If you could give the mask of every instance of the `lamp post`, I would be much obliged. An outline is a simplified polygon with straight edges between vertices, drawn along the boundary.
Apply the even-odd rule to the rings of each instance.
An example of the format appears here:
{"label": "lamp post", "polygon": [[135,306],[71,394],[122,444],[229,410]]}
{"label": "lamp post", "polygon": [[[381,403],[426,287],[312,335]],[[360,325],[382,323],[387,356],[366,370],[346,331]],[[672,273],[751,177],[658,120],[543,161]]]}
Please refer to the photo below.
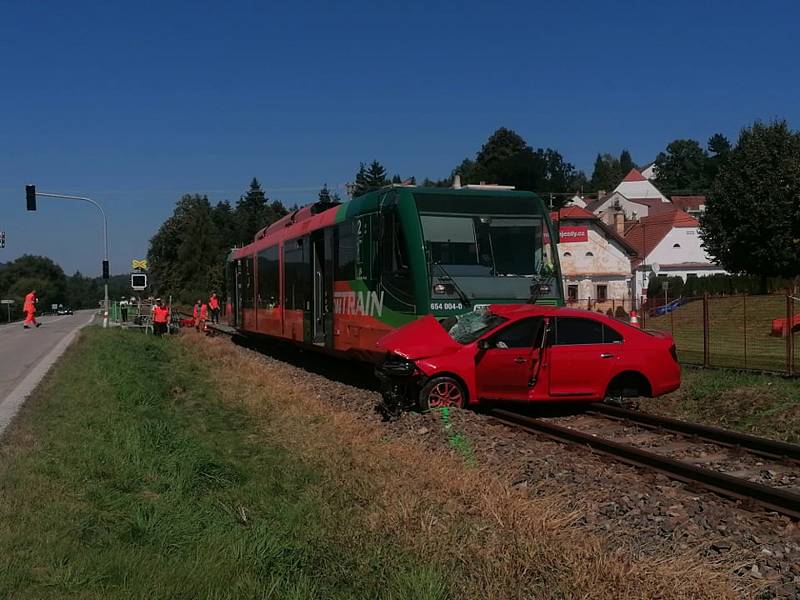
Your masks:
{"label": "lamp post", "polygon": [[108,328],[109,304],[108,286],[109,272],[107,218],[103,208],[100,204],[91,198],[71,195],[37,192],[34,185],[26,185],[26,191],[27,209],[30,211],[36,211],[36,196],[83,201],[90,203],[100,210],[103,220],[104,254],[104,258],[102,264],[102,274],[104,281],[104,297],[103,328]]}

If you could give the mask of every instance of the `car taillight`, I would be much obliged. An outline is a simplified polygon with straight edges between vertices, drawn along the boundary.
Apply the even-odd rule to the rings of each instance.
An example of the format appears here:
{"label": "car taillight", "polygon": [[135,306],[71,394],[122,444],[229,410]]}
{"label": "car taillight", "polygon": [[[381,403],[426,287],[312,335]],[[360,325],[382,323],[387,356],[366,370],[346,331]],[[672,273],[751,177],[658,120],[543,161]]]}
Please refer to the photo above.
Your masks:
{"label": "car taillight", "polygon": [[678,358],[675,344],[670,345],[670,353],[673,359],[676,363],[678,362]]}

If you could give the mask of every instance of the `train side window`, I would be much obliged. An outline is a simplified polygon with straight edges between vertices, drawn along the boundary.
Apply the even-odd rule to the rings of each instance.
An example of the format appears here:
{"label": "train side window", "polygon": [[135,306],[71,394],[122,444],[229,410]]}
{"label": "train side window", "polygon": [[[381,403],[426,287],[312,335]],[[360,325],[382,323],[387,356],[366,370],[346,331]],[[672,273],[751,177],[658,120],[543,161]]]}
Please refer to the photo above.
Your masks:
{"label": "train side window", "polygon": [[258,308],[274,308],[280,304],[279,283],[278,250],[278,246],[274,246],[263,251],[258,254],[258,280],[259,284],[258,303]]}
{"label": "train side window", "polygon": [[308,305],[311,294],[311,280],[309,254],[306,248],[307,244],[307,238],[300,238],[284,242],[284,305],[285,309],[308,310]]}
{"label": "train side window", "polygon": [[407,251],[401,223],[395,210],[384,212],[383,243],[383,268],[384,272],[400,274],[407,274],[409,266]]}
{"label": "train side window", "polygon": [[356,266],[356,279],[371,281],[377,279],[377,265],[376,260],[378,239],[380,239],[378,225],[378,214],[361,215],[355,222],[356,230],[357,259]]}
{"label": "train side window", "polygon": [[335,235],[336,259],[334,265],[334,276],[335,280],[355,280],[356,254],[356,237],[353,231],[356,221],[346,221],[336,226]]}

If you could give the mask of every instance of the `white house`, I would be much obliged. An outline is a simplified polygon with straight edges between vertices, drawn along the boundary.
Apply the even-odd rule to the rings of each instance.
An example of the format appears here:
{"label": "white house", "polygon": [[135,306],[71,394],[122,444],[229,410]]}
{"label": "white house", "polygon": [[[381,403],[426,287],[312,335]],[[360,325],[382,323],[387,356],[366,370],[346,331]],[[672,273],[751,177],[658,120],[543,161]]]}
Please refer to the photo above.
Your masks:
{"label": "white house", "polygon": [[625,232],[625,240],[636,250],[638,257],[633,261],[635,294],[640,297],[645,295],[648,284],[648,276],[653,276],[652,271],[653,265],[658,264],[658,276],[679,276],[684,279],[726,272],[722,268],[714,263],[702,247],[702,242],[699,235],[699,223],[696,218],[673,205],[669,210],[643,218],[638,222],[630,225]]}
{"label": "white house", "polygon": [[568,303],[604,310],[622,305],[629,309],[632,293],[632,283],[631,260],[636,258],[636,251],[623,237],[621,231],[624,225],[621,219],[616,227],[608,226],[595,215],[578,206],[569,206],[551,214],[552,219],[559,224],[559,237],[558,252]]}
{"label": "white house", "polygon": [[654,162],[646,165],[640,171],[642,176],[649,180],[655,180],[657,173],[657,169]]}

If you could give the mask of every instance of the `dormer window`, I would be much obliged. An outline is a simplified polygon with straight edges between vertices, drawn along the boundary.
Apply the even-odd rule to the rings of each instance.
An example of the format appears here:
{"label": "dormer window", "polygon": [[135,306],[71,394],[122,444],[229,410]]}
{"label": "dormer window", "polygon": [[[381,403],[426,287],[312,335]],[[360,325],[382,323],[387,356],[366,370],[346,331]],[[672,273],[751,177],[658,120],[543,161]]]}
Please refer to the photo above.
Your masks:
{"label": "dormer window", "polygon": [[585,256],[588,257],[593,257],[594,255],[593,253],[589,251],[590,252],[586,252]]}
{"label": "dormer window", "polygon": [[675,243],[674,245],[673,243],[673,248],[681,248],[680,244],[679,243]]}
{"label": "dormer window", "polygon": [[564,252],[563,256],[566,258],[566,257],[570,257],[572,256],[571,252]]}

